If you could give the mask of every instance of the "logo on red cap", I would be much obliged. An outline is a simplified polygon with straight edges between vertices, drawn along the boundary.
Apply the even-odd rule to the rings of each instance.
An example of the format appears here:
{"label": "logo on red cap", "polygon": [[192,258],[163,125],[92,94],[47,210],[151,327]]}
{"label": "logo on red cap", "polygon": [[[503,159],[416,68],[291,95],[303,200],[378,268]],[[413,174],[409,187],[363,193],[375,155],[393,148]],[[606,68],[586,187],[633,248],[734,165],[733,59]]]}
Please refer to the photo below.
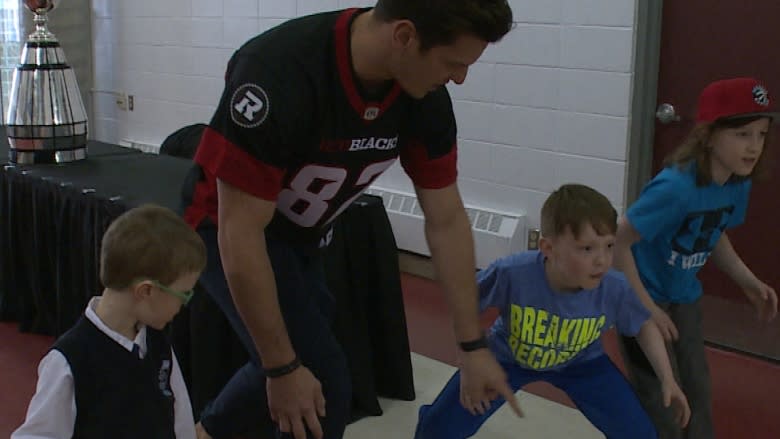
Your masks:
{"label": "logo on red cap", "polygon": [[760,85],[756,85],[752,91],[753,98],[756,103],[765,107],[769,107],[769,96],[768,92],[766,88]]}

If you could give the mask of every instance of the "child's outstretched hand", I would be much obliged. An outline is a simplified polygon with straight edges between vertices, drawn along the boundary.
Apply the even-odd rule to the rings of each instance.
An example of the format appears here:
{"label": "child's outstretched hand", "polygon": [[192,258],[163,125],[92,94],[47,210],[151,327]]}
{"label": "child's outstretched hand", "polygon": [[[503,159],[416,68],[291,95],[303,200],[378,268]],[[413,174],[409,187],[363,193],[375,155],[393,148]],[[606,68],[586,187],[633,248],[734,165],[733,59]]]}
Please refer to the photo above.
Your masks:
{"label": "child's outstretched hand", "polygon": [[769,322],[777,315],[778,299],[775,290],[763,282],[756,278],[753,282],[744,289],[746,295],[756,309],[758,314],[759,320]]}
{"label": "child's outstretched hand", "polygon": [[652,320],[654,321],[665,341],[668,342],[677,341],[679,334],[677,328],[669,315],[665,311],[653,303],[648,310],[650,311]]}
{"label": "child's outstretched hand", "polygon": [[676,422],[683,428],[688,424],[691,412],[687,399],[682,391],[675,381],[672,379],[662,383],[662,390],[664,401],[664,407],[673,407]]}

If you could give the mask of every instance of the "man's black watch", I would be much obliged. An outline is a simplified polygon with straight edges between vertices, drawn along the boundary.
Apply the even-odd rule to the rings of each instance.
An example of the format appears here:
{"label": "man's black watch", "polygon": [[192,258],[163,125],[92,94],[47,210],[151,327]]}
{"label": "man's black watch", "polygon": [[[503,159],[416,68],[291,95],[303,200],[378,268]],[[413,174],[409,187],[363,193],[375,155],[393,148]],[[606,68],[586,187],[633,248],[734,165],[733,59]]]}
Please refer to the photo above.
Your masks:
{"label": "man's black watch", "polygon": [[479,338],[474,340],[469,341],[459,342],[460,349],[465,352],[472,352],[480,349],[484,349],[488,348],[487,338],[484,335]]}

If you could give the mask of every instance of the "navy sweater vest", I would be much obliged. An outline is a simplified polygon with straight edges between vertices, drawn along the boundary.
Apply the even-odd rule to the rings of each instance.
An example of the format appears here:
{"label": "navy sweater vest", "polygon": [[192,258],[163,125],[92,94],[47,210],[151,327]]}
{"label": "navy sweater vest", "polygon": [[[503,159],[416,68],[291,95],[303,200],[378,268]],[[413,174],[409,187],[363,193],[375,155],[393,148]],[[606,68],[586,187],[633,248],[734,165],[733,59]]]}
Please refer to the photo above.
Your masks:
{"label": "navy sweater vest", "polygon": [[133,438],[166,439],[175,438],[174,425],[174,398],[170,385],[170,374],[173,366],[170,345],[163,333],[147,327],[147,352],[144,359],[138,358],[137,354],[124,348],[99,329],[83,315],[76,325],[55,342],[53,348],[61,352],[69,363],[73,376],[77,413],[73,439],[110,438]]}

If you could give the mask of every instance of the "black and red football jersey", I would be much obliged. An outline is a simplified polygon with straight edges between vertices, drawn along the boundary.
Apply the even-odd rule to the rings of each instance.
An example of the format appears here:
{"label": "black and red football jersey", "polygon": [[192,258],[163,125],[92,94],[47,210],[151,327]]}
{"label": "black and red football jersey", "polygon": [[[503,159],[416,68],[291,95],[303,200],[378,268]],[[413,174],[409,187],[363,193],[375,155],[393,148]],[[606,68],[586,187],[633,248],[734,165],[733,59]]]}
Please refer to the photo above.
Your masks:
{"label": "black and red football jersey", "polygon": [[425,188],[442,188],[456,181],[456,126],[450,96],[443,86],[421,99],[412,99],[394,81],[375,93],[364,92],[354,76],[350,54],[350,24],[361,10],[351,9],[308,16],[289,21],[250,40],[234,54],[228,64],[223,95],[211,122],[204,132],[195,157],[197,181],[185,187],[185,219],[195,228],[207,217],[217,225],[217,205],[216,178],[259,198],[276,202],[276,211],[267,232],[283,239],[299,242],[316,242],[326,226],[398,158],[415,185]]}

